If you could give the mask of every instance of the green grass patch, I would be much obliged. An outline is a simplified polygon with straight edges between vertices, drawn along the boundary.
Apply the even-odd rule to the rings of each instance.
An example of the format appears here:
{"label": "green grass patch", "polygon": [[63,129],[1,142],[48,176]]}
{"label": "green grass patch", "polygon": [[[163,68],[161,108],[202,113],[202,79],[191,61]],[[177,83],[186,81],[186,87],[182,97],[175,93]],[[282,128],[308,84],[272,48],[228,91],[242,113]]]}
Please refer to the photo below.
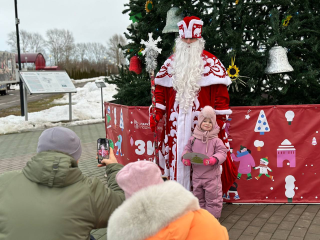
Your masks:
{"label": "green grass patch", "polygon": [[[28,105],[28,113],[37,112],[56,106],[57,106],[68,105],[66,104],[55,104],[51,103],[56,99],[59,99],[63,97],[65,95],[63,94],[58,94],[50,97],[39,100],[33,102],[29,102]],[[9,116],[10,115],[21,116],[21,110],[20,106],[16,106],[14,107],[3,109],[0,112],[0,118],[3,117]]]}

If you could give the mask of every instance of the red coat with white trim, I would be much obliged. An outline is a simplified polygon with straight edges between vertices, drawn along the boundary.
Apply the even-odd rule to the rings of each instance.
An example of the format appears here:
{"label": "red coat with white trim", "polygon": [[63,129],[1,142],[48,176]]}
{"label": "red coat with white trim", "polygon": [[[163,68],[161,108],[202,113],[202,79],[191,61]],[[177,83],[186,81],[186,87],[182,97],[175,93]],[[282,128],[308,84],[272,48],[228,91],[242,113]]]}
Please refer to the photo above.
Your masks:
{"label": "red coat with white trim", "polygon": [[[222,63],[212,54],[204,50],[202,56],[204,63],[204,72],[201,79],[198,84],[202,87],[195,99],[193,106],[187,113],[179,112],[179,105],[175,100],[176,92],[173,88],[172,81],[172,69],[171,65],[174,55],[167,59],[156,76],[155,81],[156,87],[155,91],[156,103],[156,111],[165,114],[165,125],[161,140],[162,146],[160,146],[160,166],[163,170],[164,174],[168,176],[171,180],[176,180],[188,189],[190,189],[190,167],[183,165],[181,161],[183,150],[188,141],[197,122],[198,115],[204,106],[209,105],[215,109],[217,116],[217,122],[221,130],[218,137],[223,141],[228,149],[230,148],[227,136],[224,130],[226,116],[232,113],[229,107],[229,96],[227,87],[231,81]],[[230,152],[228,152],[227,159],[223,165],[222,179],[223,189],[225,193],[236,178],[236,168],[233,163],[230,156]]]}

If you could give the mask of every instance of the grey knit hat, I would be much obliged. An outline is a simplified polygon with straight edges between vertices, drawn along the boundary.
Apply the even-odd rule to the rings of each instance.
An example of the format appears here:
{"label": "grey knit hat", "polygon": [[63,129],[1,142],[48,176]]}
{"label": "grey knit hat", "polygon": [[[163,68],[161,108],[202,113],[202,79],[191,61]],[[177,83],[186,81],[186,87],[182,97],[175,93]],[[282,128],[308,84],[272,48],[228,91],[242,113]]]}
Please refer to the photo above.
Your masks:
{"label": "grey knit hat", "polygon": [[42,132],[41,136],[39,138],[37,150],[38,153],[49,150],[62,152],[67,154],[71,156],[76,160],[79,160],[82,152],[81,142],[79,137],[76,134],[76,133],[71,130],[67,128],[61,127],[53,127]]}

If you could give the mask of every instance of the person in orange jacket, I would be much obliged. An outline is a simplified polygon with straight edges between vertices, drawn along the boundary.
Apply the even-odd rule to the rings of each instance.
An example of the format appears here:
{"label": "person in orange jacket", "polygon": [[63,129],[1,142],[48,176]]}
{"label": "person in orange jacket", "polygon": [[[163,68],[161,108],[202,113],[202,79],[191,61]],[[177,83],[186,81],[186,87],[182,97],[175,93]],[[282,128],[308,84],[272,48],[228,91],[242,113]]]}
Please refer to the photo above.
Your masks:
{"label": "person in orange jacket", "polygon": [[123,239],[130,240],[167,240],[171,239],[180,240],[194,240],[198,239],[205,240],[212,240],[216,239],[223,240],[229,240],[227,229],[221,225],[216,218],[206,210],[200,208],[198,200],[195,196],[181,185],[174,181],[163,181],[159,167],[154,162],[144,161],[140,161],[127,164],[117,175],[116,180],[119,186],[124,190],[126,199],[122,205],[115,210],[109,220],[107,231],[107,240]]}

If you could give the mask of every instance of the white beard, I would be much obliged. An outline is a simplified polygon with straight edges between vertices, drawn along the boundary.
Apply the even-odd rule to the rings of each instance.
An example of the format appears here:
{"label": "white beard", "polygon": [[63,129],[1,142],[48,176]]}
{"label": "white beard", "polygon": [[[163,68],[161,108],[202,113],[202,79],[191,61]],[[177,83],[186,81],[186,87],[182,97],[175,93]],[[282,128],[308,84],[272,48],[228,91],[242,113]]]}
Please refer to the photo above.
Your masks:
{"label": "white beard", "polygon": [[176,40],[175,52],[172,66],[173,70],[173,87],[176,91],[176,100],[179,104],[179,110],[186,113],[191,106],[193,106],[193,102],[200,89],[200,85],[197,83],[201,80],[204,67],[204,63],[202,58],[202,54],[204,47],[205,41],[201,38],[194,42],[195,43],[188,44],[184,42],[179,37]]}

